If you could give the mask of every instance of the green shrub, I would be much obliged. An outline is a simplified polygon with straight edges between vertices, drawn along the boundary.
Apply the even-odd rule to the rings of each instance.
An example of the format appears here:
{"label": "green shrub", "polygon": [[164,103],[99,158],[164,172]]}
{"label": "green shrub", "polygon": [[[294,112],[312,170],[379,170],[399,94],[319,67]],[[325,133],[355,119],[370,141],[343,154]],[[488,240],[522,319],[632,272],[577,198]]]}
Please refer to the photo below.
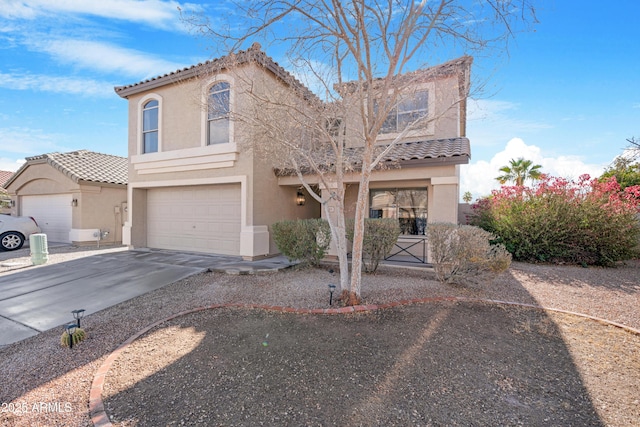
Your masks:
{"label": "green shrub", "polygon": [[427,233],[433,266],[438,280],[449,283],[463,283],[467,281],[472,281],[474,277],[481,276],[492,273],[500,273],[509,268],[511,261],[511,255],[502,244],[491,244],[490,242],[496,239],[494,235],[478,227],[464,225],[460,226],[445,223],[428,224]]}
{"label": "green shrub", "polygon": [[[363,263],[365,272],[370,273],[375,273],[379,264],[392,250],[401,232],[398,220],[391,218],[366,218],[364,222],[363,253]],[[347,221],[346,228],[347,239],[353,242],[354,228],[354,220],[352,219]]]}
{"label": "green shrub", "polygon": [[570,263],[585,265],[612,265],[618,261],[637,257],[639,253],[640,224],[637,217],[640,200],[640,187],[631,187],[621,190],[615,179],[601,182],[584,175],[576,182],[555,178],[545,179],[533,188],[504,186],[481,204],[476,204],[470,223],[481,227],[495,234],[517,260],[533,262]]}
{"label": "green shrub", "polygon": [[331,238],[331,233],[329,224],[326,220],[320,219],[305,219],[301,220],[288,220],[275,223],[272,226],[273,238],[280,252],[286,256],[291,260],[297,260],[304,264],[315,266],[323,259],[330,244]]}

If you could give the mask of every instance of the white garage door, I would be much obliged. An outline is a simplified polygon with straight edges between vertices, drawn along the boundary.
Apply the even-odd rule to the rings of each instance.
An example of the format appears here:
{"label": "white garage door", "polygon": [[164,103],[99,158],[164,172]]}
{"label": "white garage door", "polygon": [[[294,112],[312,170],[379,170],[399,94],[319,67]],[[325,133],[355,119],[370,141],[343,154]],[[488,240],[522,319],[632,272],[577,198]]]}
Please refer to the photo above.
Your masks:
{"label": "white garage door", "polygon": [[240,250],[241,208],[240,184],[225,184],[221,185],[195,186],[154,189],[147,190],[147,247],[154,248],[200,252],[219,254],[238,255]]}
{"label": "white garage door", "polygon": [[72,198],[71,194],[61,194],[57,195],[23,196],[21,200],[22,206],[22,216],[32,216],[41,228],[42,232],[46,234],[48,242],[70,242],[70,238],[69,234],[72,227],[72,211],[71,202]]}

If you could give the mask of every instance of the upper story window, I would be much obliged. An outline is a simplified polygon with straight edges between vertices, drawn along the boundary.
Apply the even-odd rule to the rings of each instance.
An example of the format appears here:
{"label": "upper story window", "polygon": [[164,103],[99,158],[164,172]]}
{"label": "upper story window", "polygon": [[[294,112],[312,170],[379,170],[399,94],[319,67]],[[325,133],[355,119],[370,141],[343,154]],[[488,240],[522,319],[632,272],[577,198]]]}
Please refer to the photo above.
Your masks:
{"label": "upper story window", "polygon": [[155,98],[145,103],[143,107],[142,128],[142,153],[152,153],[158,151],[159,131],[159,102]]}
{"label": "upper story window", "polygon": [[428,116],[429,103],[428,94],[428,90],[416,92],[412,94],[401,97],[398,103],[390,112],[382,126],[381,133],[397,133],[401,132],[408,126],[419,120]]}
{"label": "upper story window", "polygon": [[230,128],[230,84],[227,82],[219,82],[210,87],[208,96],[207,123],[207,144],[209,145],[226,143],[230,142],[229,130]]}

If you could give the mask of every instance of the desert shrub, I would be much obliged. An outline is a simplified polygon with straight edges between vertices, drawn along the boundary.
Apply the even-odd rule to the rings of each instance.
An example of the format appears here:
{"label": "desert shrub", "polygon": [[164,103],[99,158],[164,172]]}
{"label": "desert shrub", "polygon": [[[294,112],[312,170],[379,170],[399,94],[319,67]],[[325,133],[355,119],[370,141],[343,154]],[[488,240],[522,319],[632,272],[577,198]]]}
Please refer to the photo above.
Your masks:
{"label": "desert shrub", "polygon": [[330,244],[331,238],[331,234],[330,227],[327,221],[322,219],[303,219],[301,220],[288,220],[275,223],[272,225],[272,229],[274,241],[280,252],[286,256],[291,260],[298,260],[302,263],[314,266],[317,266],[320,260],[323,259]]}
{"label": "desert shrub", "polygon": [[585,265],[611,265],[618,261],[636,257],[639,253],[640,224],[637,218],[640,201],[640,186],[628,187],[622,191],[614,178],[602,182],[584,175],[576,182],[559,178],[546,178],[533,188],[504,186],[495,192],[480,205],[476,205],[469,222],[495,234],[499,242],[503,243],[516,260],[535,262],[573,263]]}
{"label": "desert shrub", "polygon": [[491,209],[492,205],[491,197],[485,197],[477,200],[475,203],[471,204],[471,213],[467,217],[467,224],[479,227],[487,231],[492,232],[493,226],[493,217]]}
{"label": "desert shrub", "polygon": [[[366,218],[364,222],[363,251],[363,264],[366,273],[375,273],[380,263],[391,251],[397,240],[401,232],[398,220],[393,218]],[[347,220],[346,227],[347,240],[353,241],[354,229],[354,220]]]}
{"label": "desert shrub", "polygon": [[427,226],[427,233],[431,254],[431,258],[438,281],[450,283],[462,283],[472,281],[478,277],[493,273],[497,274],[509,268],[511,261],[511,255],[502,244],[491,244],[490,242],[496,239],[494,235],[478,227],[465,225],[460,226],[446,223],[434,223]]}

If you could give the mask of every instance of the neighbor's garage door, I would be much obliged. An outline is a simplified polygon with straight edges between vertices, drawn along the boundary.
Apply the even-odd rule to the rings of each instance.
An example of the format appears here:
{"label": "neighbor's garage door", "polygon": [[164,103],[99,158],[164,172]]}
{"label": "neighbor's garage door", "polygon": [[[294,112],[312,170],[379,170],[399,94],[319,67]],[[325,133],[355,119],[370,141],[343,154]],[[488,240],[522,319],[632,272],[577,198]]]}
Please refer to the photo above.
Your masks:
{"label": "neighbor's garage door", "polygon": [[240,184],[176,187],[147,190],[147,247],[154,248],[202,252],[218,254],[239,255],[240,247],[241,215]]}
{"label": "neighbor's garage door", "polygon": [[22,196],[21,200],[22,206],[22,216],[30,216],[34,218],[40,227],[43,233],[47,234],[47,241],[52,242],[70,242],[69,234],[72,227],[72,209],[71,202],[72,198],[71,194],[61,194],[57,195]]}

